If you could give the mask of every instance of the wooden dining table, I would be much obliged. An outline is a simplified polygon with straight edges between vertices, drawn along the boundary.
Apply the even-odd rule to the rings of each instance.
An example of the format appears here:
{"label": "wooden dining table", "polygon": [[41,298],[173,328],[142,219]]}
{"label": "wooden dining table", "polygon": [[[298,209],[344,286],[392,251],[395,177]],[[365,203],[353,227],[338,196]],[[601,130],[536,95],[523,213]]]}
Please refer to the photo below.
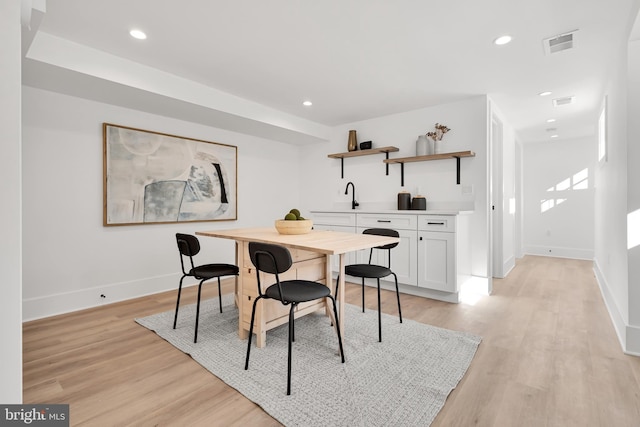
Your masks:
{"label": "wooden dining table", "polygon": [[[275,244],[287,247],[290,251],[294,262],[290,270],[280,276],[281,280],[300,279],[316,281],[325,284],[334,292],[331,257],[339,255],[339,285],[336,297],[338,304],[338,322],[332,319],[334,325],[339,324],[343,339],[348,332],[345,328],[344,318],[345,308],[345,257],[347,253],[398,242],[398,238],[393,237],[322,230],[311,230],[308,234],[289,235],[281,234],[273,227],[261,227],[257,228],[239,228],[195,232],[200,236],[212,237],[236,240],[236,262],[239,268],[238,284],[236,288],[236,301],[239,311],[239,336],[243,339],[248,337],[253,300],[258,296],[256,272],[249,256],[248,247],[249,242],[258,242]],[[287,322],[289,310],[279,301],[262,299],[256,310],[256,318],[254,324],[254,330],[258,347],[264,347],[266,343],[266,331]],[[304,316],[324,308],[327,315],[333,318],[332,308],[326,299],[319,301],[313,301],[301,304],[296,308],[295,317]],[[266,282],[266,287],[274,281],[270,282]]]}

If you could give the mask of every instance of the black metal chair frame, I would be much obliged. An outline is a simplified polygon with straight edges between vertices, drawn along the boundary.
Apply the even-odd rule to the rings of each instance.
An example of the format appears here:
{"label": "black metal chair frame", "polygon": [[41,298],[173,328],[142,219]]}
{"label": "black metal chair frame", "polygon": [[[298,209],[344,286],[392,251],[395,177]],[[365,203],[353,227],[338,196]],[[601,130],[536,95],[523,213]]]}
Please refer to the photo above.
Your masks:
{"label": "black metal chair frame", "polygon": [[[362,278],[362,311],[365,312],[365,278],[375,278],[377,282],[378,318],[379,342],[382,341],[381,312],[381,304],[380,281],[381,278],[393,275],[395,284],[398,308],[400,323],[402,323],[402,317],[400,299],[397,276],[390,268],[391,264],[391,249],[396,247],[399,243],[394,243],[376,247],[370,249],[368,264],[353,264],[345,266],[345,275]],[[374,249],[388,250],[388,267],[371,264]],[[395,230],[382,228],[371,228],[363,231],[363,234],[369,234],[393,237],[399,237],[399,233]],[[340,277],[338,275],[336,283],[336,296],[338,291]]]}
{"label": "black metal chair frame", "polygon": [[[200,245],[198,239],[194,236],[186,234],[176,233],[176,238],[178,247],[180,254],[180,260],[183,275],[180,280],[177,298],[174,318],[173,329],[176,329],[182,287],[185,277],[192,277],[200,281],[198,287],[194,340],[194,344],[197,342],[199,318],[201,295],[202,286],[205,281],[216,278],[218,283],[218,293],[220,314],[222,310],[221,277],[228,276],[237,276],[239,272],[237,265],[220,263],[216,264],[207,264],[195,266],[193,257],[200,252]],[[189,258],[189,263],[185,266],[185,257]]]}
{"label": "black metal chair frame", "polygon": [[[258,294],[253,303],[245,366],[245,371],[248,369],[257,302],[263,299],[273,299],[278,300],[284,305],[290,305],[288,324],[288,360],[287,395],[291,395],[292,344],[295,340],[294,313],[296,306],[300,303],[328,297],[332,302],[335,319],[335,326],[338,337],[341,360],[345,362],[341,335],[338,320],[338,316],[335,300],[327,286],[318,282],[303,280],[291,280],[281,281],[279,275],[289,270],[293,263],[288,249],[282,246],[264,243],[250,242],[249,247],[250,258],[256,269]],[[260,277],[260,272],[268,273],[275,276],[276,283],[271,285],[263,292]]]}

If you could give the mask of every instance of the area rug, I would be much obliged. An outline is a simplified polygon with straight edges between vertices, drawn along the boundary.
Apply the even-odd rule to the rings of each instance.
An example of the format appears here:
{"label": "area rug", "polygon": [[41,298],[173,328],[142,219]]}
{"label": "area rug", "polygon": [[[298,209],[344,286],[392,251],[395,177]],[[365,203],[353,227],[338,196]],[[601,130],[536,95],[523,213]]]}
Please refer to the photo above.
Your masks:
{"label": "area rug", "polygon": [[405,319],[400,324],[397,316],[383,314],[382,323],[383,343],[378,342],[377,311],[368,309],[364,314],[359,307],[346,304],[345,309],[345,364],[340,363],[336,335],[328,317],[315,313],[296,320],[292,372],[292,395],[286,396],[288,328],[286,324],[267,332],[267,344],[263,349],[252,347],[249,370],[244,370],[247,341],[239,339],[237,325],[238,312],[231,299],[223,295],[224,313],[219,313],[217,298],[202,302],[198,343],[193,343],[195,305],[180,308],[177,329],[172,329],[174,311],[161,313],[135,320],[185,353],[226,383],[260,406],[273,417],[286,426],[428,426],[442,408],[449,394],[463,377],[482,339],[472,334],[447,330]]}

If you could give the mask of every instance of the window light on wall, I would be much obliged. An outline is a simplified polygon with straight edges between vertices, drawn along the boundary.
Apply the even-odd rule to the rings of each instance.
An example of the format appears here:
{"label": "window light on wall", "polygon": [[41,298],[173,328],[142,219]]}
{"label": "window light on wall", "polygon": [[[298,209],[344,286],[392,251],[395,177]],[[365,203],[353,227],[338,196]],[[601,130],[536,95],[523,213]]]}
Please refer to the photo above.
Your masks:
{"label": "window light on wall", "polygon": [[608,135],[607,128],[607,97],[605,97],[602,109],[599,117],[598,124],[598,158],[599,162],[607,162],[607,139]]}

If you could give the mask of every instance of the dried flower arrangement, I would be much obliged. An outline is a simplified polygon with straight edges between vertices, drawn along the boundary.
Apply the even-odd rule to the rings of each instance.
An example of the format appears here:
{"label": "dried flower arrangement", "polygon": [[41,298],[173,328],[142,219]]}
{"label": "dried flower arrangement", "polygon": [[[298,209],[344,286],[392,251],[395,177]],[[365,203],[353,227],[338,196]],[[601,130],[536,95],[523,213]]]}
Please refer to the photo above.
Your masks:
{"label": "dried flower arrangement", "polygon": [[426,133],[426,136],[430,138],[435,142],[436,141],[441,141],[445,133],[446,133],[451,130],[446,125],[442,125],[436,122],[435,127],[435,131]]}

